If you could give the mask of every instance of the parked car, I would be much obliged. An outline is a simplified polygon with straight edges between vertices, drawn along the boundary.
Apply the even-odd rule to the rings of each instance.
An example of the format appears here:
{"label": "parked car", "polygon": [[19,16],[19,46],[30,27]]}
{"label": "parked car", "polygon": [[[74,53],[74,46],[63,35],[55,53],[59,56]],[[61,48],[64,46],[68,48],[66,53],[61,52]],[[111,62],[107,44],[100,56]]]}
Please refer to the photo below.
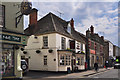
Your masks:
{"label": "parked car", "polygon": [[120,63],[115,63],[114,65],[114,69],[120,69]]}
{"label": "parked car", "polygon": [[25,60],[21,60],[21,67],[23,71],[23,75],[27,74],[28,70],[28,65],[26,61]]}

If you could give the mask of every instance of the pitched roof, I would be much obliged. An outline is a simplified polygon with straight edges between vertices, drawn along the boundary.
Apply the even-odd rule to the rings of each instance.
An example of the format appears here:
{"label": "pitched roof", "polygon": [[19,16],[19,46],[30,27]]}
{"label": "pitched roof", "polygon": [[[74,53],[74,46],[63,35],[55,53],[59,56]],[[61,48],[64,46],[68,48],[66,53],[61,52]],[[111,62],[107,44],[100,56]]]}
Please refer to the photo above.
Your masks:
{"label": "pitched roof", "polygon": [[62,19],[50,12],[50,13],[45,16],[38,21],[36,27],[37,25],[37,29],[33,32],[35,33],[31,33],[31,30],[35,30],[34,29],[35,26],[31,26],[26,29],[25,32],[26,34],[31,35],[37,35],[49,33],[56,32],[69,37],[77,40],[85,43],[85,40],[82,38],[85,38],[85,36],[82,36],[84,35],[76,31],[72,28],[71,29],[71,33],[70,35],[67,31],[67,26],[70,21],[66,21]]}

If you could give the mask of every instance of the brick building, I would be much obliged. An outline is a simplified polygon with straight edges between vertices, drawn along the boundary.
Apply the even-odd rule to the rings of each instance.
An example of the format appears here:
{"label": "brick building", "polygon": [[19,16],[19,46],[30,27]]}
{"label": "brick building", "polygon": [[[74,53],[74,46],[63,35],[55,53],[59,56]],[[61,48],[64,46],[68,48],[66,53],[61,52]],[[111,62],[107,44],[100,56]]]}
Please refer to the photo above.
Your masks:
{"label": "brick building", "polygon": [[104,64],[104,54],[103,50],[104,46],[104,38],[102,35],[101,37],[96,33],[94,33],[94,28],[91,24],[90,31],[89,28],[86,32],[87,42],[86,50],[87,48],[87,58],[88,68],[91,69],[94,67],[94,64],[96,61],[101,68]]}

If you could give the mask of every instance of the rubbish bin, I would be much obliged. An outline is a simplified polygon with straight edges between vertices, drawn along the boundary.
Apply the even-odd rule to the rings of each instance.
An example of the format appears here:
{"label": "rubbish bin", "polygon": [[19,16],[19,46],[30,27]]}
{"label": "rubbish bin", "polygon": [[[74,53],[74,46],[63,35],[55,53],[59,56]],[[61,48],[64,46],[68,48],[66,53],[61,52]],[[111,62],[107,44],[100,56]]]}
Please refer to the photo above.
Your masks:
{"label": "rubbish bin", "polygon": [[70,67],[67,67],[67,73],[70,74],[71,72]]}
{"label": "rubbish bin", "polygon": [[75,67],[75,72],[78,72],[78,67]]}

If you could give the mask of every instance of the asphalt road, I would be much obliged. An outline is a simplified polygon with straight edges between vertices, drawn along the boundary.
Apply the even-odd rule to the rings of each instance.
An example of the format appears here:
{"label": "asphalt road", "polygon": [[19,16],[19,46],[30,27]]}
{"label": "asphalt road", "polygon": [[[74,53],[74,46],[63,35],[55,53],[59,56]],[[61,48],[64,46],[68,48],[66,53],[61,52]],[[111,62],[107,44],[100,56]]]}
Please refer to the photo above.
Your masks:
{"label": "asphalt road", "polygon": [[[98,79],[103,80],[119,80],[114,78],[118,78],[118,75],[120,78],[120,75],[117,73],[120,73],[120,69],[118,72],[118,69],[108,69],[110,70],[105,70],[98,73],[93,74],[91,75],[87,75],[86,77],[86,73],[88,73],[92,72],[92,70],[90,71],[81,72],[68,74],[64,73],[60,73],[48,72],[33,72],[33,71],[28,73],[27,76],[24,76],[23,80],[51,80],[49,79],[54,80],[62,80],[60,79],[65,80],[67,80],[65,79],[70,80],[79,80],[79,78],[82,78],[82,80],[94,80],[95,79],[96,80],[97,77]],[[99,78],[104,78],[102,79]],[[110,79],[107,79],[108,78]]]}
{"label": "asphalt road", "polygon": [[112,69],[104,72],[100,72],[100,73],[88,76],[88,78],[118,78],[119,73],[118,75],[118,69]]}
{"label": "asphalt road", "polygon": [[42,79],[47,80],[43,78],[47,78],[55,76],[59,78],[60,76],[64,76],[68,74],[64,73],[60,73],[54,72],[41,72],[37,71],[39,72],[34,71],[30,71],[26,76],[24,76],[23,80],[44,80]]}

